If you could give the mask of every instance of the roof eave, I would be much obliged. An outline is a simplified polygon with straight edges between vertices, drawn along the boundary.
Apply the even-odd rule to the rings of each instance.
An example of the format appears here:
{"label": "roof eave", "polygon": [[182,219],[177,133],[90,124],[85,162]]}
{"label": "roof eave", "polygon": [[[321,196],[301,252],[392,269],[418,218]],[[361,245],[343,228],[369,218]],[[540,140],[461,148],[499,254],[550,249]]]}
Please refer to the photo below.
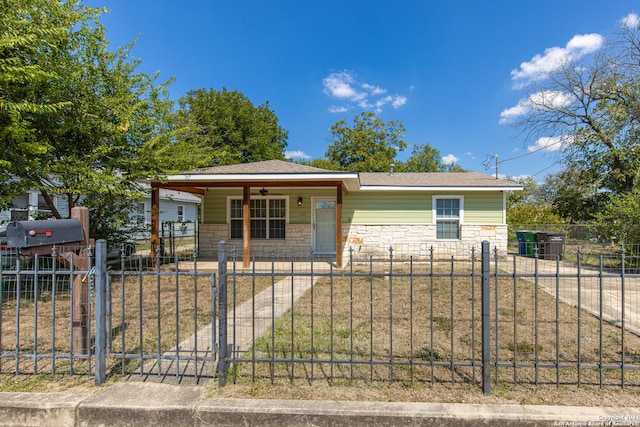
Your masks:
{"label": "roof eave", "polygon": [[194,185],[205,186],[207,182],[226,183],[236,183],[240,184],[248,182],[290,182],[293,184],[296,182],[326,182],[331,181],[342,182],[348,191],[357,191],[360,187],[359,177],[357,173],[347,172],[338,172],[334,173],[278,173],[256,174],[181,174],[167,176],[161,181],[167,184],[176,183],[194,183]]}
{"label": "roof eave", "polygon": [[384,186],[368,185],[366,186],[361,186],[359,191],[451,191],[485,191],[516,191],[523,190],[523,186]]}

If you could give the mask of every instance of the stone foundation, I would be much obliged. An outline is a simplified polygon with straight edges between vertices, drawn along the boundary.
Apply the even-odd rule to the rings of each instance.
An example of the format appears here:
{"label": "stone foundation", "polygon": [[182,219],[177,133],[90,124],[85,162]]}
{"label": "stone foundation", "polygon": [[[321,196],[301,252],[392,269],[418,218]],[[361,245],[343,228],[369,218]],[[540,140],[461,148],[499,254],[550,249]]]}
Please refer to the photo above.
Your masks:
{"label": "stone foundation", "polygon": [[[437,258],[448,257],[469,258],[473,247],[479,253],[479,244],[485,240],[490,242],[492,250],[497,247],[499,253],[507,253],[508,230],[507,225],[461,225],[461,240],[439,240],[435,239],[436,229],[435,224],[417,225],[371,225],[343,224],[343,259],[348,260],[351,253],[355,257],[388,257],[391,248],[395,257],[413,256],[418,257],[430,257],[432,249]],[[311,248],[311,227],[307,224],[287,224],[286,240],[251,240],[251,251],[254,256],[267,257],[271,254],[281,257],[286,256],[303,257],[309,255]],[[242,248],[242,240],[229,240],[229,227],[225,224],[200,224],[200,257],[216,257],[218,244],[222,240],[226,240],[230,248]]]}

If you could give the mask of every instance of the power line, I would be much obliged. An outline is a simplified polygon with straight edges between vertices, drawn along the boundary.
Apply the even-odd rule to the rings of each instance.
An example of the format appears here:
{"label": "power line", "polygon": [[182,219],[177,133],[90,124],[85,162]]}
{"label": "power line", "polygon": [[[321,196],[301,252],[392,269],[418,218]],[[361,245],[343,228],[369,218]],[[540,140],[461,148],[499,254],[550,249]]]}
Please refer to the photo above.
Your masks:
{"label": "power line", "polygon": [[[498,168],[500,164],[508,161],[517,159],[522,158],[535,153],[545,150],[554,145],[562,143],[562,138],[554,143],[548,144],[537,149],[528,152],[518,156],[513,157],[498,161],[498,154],[491,155],[487,154],[485,160],[483,164],[486,170],[492,167],[491,163],[492,164],[495,158],[496,179],[498,179]],[[554,166],[560,162],[556,162],[533,175],[534,176]]]}

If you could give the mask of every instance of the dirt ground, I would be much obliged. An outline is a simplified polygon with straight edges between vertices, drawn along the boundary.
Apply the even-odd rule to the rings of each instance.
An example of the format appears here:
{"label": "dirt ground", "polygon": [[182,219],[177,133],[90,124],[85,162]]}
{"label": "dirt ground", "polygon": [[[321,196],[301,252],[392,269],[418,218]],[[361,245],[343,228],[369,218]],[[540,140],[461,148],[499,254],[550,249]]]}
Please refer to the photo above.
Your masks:
{"label": "dirt ground", "polygon": [[465,384],[455,384],[415,385],[407,387],[396,385],[330,386],[302,386],[276,385],[255,383],[228,385],[221,389],[214,386],[209,386],[209,396],[221,398],[277,399],[296,400],[366,401],[401,402],[427,402],[481,404],[507,404],[567,406],[640,407],[640,388],[632,388],[606,387],[608,388],[565,386],[537,386],[523,385],[494,387],[490,396],[485,396],[480,388]]}
{"label": "dirt ground", "polygon": [[[616,386],[608,386],[601,388],[596,386],[554,385],[513,385],[501,384],[492,388],[490,396],[484,396],[481,387],[468,384],[449,384],[443,383],[429,384],[415,383],[411,385],[380,383],[376,384],[342,385],[317,384],[309,385],[274,384],[264,381],[229,384],[222,388],[217,387],[217,379],[212,379],[203,385],[206,391],[207,397],[220,398],[351,401],[414,402],[462,403],[473,404],[505,404],[604,407],[640,407],[640,387],[621,388]],[[112,377],[105,386],[98,387],[93,385],[93,377],[87,376],[72,377],[66,376],[38,376],[1,374],[0,379],[0,392],[38,392],[95,393],[119,380]]]}

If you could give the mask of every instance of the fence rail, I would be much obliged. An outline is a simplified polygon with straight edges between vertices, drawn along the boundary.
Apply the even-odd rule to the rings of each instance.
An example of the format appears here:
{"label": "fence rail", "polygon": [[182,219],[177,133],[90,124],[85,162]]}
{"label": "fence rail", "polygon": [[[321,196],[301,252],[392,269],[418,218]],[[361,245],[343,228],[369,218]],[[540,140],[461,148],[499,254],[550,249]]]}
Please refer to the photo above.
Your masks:
{"label": "fence rail", "polygon": [[[337,269],[333,260],[300,248],[260,253],[245,270],[234,248],[221,241],[217,260],[201,260],[195,255],[150,258],[137,255],[106,261],[106,244],[99,240],[89,268],[81,270],[61,262],[54,256],[28,258],[12,255],[0,274],[0,373],[23,374],[56,373],[94,376],[99,384],[109,375],[191,378],[196,382],[217,377],[219,384],[242,381],[349,383],[401,382],[406,384],[448,382],[473,384],[489,395],[492,385],[507,383],[640,387],[640,277],[629,266],[625,250],[616,254],[616,264],[606,261],[611,254],[576,247],[575,258],[540,259],[491,249],[488,242],[467,247],[465,258],[434,246],[415,251],[397,244],[388,248],[386,257],[379,257],[380,250],[352,249],[344,268]],[[78,302],[72,289],[76,278],[86,279],[89,293],[83,319],[73,312]],[[79,321],[85,322],[84,352],[79,351],[72,338]]]}

